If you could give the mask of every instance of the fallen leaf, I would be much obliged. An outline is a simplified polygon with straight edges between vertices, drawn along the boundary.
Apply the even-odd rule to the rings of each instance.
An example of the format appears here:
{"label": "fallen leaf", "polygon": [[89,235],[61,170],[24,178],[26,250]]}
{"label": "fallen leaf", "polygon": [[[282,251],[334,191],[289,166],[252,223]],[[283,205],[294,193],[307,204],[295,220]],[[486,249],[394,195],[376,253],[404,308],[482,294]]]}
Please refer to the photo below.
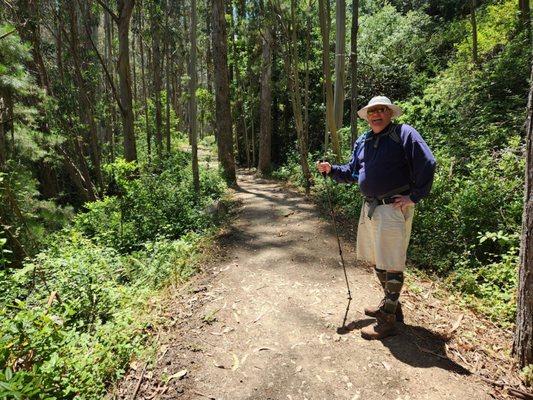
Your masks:
{"label": "fallen leaf", "polygon": [[232,353],[233,360],[233,364],[231,368],[233,372],[234,371],[238,369],[240,364],[239,361],[238,357],[234,354]]}
{"label": "fallen leaf", "polygon": [[391,366],[390,364],[384,361],[382,363],[384,367],[387,371],[390,371],[392,367]]}
{"label": "fallen leaf", "polygon": [[184,369],[168,377],[168,381],[173,380],[171,379],[176,379],[180,380],[184,378],[188,373],[189,372],[185,369]]}
{"label": "fallen leaf", "polygon": [[226,367],[224,365],[220,364],[215,360],[213,360],[213,363],[215,367],[222,369],[226,369]]}
{"label": "fallen leaf", "polygon": [[456,330],[457,330],[461,323],[464,317],[464,314],[460,314],[460,315],[456,321],[453,325],[451,329],[448,331],[448,335],[450,335]]}
{"label": "fallen leaf", "polygon": [[302,366],[297,366],[295,370],[297,373],[301,372],[303,368]]}

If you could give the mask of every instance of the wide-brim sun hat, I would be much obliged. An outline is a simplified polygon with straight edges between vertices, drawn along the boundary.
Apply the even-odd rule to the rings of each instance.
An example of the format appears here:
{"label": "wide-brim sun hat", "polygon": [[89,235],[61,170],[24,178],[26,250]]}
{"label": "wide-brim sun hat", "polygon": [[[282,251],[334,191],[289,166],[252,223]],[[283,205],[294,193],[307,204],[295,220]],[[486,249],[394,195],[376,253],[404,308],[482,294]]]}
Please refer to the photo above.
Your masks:
{"label": "wide-brim sun hat", "polygon": [[399,117],[403,113],[402,109],[398,106],[392,103],[390,99],[384,96],[374,96],[369,102],[366,106],[360,109],[357,113],[359,117],[365,120],[368,120],[367,110],[371,107],[381,105],[385,106],[393,111],[392,118]]}

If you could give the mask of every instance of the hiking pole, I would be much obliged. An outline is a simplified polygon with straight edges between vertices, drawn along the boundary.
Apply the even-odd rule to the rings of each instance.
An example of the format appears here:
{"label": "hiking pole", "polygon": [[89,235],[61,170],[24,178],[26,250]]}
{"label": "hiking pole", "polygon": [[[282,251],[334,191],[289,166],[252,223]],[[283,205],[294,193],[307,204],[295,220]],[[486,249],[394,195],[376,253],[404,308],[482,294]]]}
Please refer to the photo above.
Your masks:
{"label": "hiking pole", "polygon": [[[337,333],[345,333],[349,330],[345,326],[350,304],[352,298],[348,280],[342,249],[338,232],[334,210],[331,199],[331,195],[329,186],[327,182],[326,173],[322,172],[324,179],[328,201],[329,208],[331,215],[335,234],[337,241],[341,262],[343,269],[346,285],[347,287],[348,303],[343,320],[342,327],[337,328]],[[320,162],[324,162],[326,160],[320,160]]]}

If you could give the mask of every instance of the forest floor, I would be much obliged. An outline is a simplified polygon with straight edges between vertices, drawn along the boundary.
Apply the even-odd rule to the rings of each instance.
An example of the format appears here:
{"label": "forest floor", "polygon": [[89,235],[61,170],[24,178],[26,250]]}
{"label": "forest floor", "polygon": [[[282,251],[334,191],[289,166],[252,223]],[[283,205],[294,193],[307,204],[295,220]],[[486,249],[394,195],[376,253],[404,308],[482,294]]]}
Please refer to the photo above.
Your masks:
{"label": "forest floor", "polygon": [[[137,360],[132,364],[129,372],[111,394],[113,398],[142,399],[255,399],[259,400],[370,399],[416,400],[429,399],[474,399],[507,398],[507,392],[497,386],[517,385],[508,354],[511,341],[511,334],[465,310],[435,283],[408,272],[402,299],[406,320],[400,327],[398,335],[381,341],[368,341],[361,338],[359,329],[374,322],[363,314],[363,306],[380,303],[381,290],[371,268],[355,261],[353,225],[343,224],[342,242],[353,299],[348,305],[345,282],[331,222],[312,201],[282,183],[254,177],[251,173],[241,172],[234,196],[237,202],[235,219],[219,235],[201,272],[180,288],[168,291],[168,297],[158,306],[165,320],[154,334],[157,351],[151,361]],[[337,334],[348,306],[347,324],[350,329],[344,334]]]}

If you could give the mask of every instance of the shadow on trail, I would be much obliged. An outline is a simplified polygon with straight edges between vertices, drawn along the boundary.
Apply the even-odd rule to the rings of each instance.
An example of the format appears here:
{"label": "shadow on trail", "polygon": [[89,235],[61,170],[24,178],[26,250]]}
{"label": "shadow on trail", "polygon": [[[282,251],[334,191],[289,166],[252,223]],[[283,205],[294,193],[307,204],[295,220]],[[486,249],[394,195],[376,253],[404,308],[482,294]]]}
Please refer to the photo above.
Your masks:
{"label": "shadow on trail", "polygon": [[[445,341],[442,336],[424,327],[405,324],[398,324],[398,328],[399,334],[382,340],[381,343],[390,350],[390,352],[395,358],[404,363],[417,368],[430,368],[435,367],[454,372],[460,375],[471,375],[470,371],[452,360],[446,355],[446,350]],[[346,331],[341,334],[349,333],[354,330],[359,330],[375,322],[374,318],[366,318],[350,322],[345,328]]]}

